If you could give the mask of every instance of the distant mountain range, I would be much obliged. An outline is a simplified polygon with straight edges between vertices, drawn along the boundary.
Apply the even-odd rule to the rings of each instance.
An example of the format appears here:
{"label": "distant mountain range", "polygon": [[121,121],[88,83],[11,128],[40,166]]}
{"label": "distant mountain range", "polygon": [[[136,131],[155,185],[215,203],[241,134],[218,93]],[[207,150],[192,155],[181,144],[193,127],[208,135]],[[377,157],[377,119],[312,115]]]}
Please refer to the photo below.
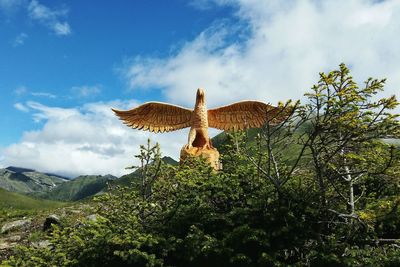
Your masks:
{"label": "distant mountain range", "polygon": [[79,176],[73,179],[69,179],[61,176],[47,173],[38,172],[31,169],[10,166],[4,169],[0,169],[0,187],[8,191],[52,200],[65,201],[73,201],[80,200],[97,193],[103,190],[107,186],[107,182],[113,180],[117,179],[117,177],[110,175],[100,176],[102,175],[89,175]]}
{"label": "distant mountain range", "polygon": [[27,194],[51,189],[56,187],[68,181],[68,179],[64,177],[56,175],[38,172],[34,170],[24,168],[14,167],[9,167],[4,169],[0,169],[0,187],[9,191]]}
{"label": "distant mountain range", "polygon": [[[8,191],[33,197],[51,200],[62,201],[76,201],[81,200],[107,190],[107,186],[109,182],[114,181],[112,183],[128,185],[133,180],[137,178],[137,171],[119,178],[111,175],[84,175],[71,179],[61,176],[53,174],[39,172],[32,169],[11,166],[4,169],[0,169],[0,188],[4,189]],[[170,157],[165,157],[161,160],[168,164],[175,165],[179,163]]]}

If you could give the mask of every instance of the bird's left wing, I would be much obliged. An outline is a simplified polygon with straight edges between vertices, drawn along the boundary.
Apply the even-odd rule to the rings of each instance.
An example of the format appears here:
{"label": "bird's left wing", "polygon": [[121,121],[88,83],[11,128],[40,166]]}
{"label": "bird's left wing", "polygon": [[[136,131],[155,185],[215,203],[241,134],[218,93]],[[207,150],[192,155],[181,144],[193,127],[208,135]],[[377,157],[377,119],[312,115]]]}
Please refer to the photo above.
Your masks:
{"label": "bird's left wing", "polygon": [[211,127],[223,130],[241,130],[249,128],[254,128],[261,127],[267,123],[272,125],[277,124],[284,120],[287,116],[283,115],[283,107],[276,107],[257,101],[242,101],[230,105],[208,110],[208,125]]}
{"label": "bird's left wing", "polygon": [[192,110],[170,104],[155,102],[149,102],[127,111],[123,111],[112,109],[121,120],[128,126],[137,129],[148,130],[156,133],[173,131],[191,126],[191,122]]}

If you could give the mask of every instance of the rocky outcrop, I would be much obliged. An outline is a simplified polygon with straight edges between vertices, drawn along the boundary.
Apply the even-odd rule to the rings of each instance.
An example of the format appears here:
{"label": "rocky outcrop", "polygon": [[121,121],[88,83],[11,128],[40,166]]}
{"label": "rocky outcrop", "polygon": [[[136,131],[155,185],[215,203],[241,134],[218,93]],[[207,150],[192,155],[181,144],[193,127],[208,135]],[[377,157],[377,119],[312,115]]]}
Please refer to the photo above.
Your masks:
{"label": "rocky outcrop", "polygon": [[36,248],[46,248],[50,246],[51,244],[52,243],[48,240],[41,240],[39,241],[30,243],[32,244],[30,245]]}
{"label": "rocky outcrop", "polygon": [[11,222],[5,223],[2,227],[0,233],[3,234],[11,232],[22,229],[23,228],[27,228],[30,226],[31,222],[31,220],[29,219],[22,219],[24,220],[19,220]]}

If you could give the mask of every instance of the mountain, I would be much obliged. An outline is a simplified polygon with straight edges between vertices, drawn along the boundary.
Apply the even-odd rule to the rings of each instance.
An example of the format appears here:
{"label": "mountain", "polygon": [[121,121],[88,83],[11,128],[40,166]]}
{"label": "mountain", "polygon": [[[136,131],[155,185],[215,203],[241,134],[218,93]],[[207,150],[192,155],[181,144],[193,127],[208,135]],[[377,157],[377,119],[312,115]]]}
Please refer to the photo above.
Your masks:
{"label": "mountain", "polygon": [[168,156],[164,156],[161,160],[166,164],[172,165],[175,166],[179,165],[179,162],[178,162],[172,158]]}
{"label": "mountain", "polygon": [[33,172],[36,170],[24,168],[11,166],[6,168],[6,169],[10,171],[18,173],[29,172]]}
{"label": "mountain", "polygon": [[[58,175],[38,172],[32,169],[11,166],[4,169],[0,169],[0,187],[8,191],[23,194],[27,194],[31,196],[38,197],[45,199],[63,201],[74,201],[82,199],[95,194],[101,191],[107,187],[107,182],[116,179],[116,177],[109,175],[102,176],[98,175],[90,175],[80,176],[72,180],[66,178]],[[14,195],[9,195],[10,199]]]}
{"label": "mountain", "polygon": [[9,167],[4,169],[0,169],[0,187],[9,191],[14,192],[26,194],[44,191],[55,187],[68,181],[67,178],[53,174],[49,174],[38,172],[34,170],[30,169],[15,167]]}
{"label": "mountain", "polygon": [[107,186],[108,182],[115,180],[117,177],[110,175],[100,176],[102,175],[83,175],[71,180],[67,182],[45,191],[40,192],[34,195],[42,198],[61,201],[75,201],[83,199],[94,195],[104,190]]}
{"label": "mountain", "polygon": [[[212,143],[215,148],[221,153],[219,154],[223,154],[227,151],[225,146],[228,140],[227,132],[223,131],[217,135],[212,138]],[[245,140],[247,148],[248,147],[256,147],[256,136],[262,132],[262,130],[257,128],[253,128],[251,129],[246,130],[246,136]]]}

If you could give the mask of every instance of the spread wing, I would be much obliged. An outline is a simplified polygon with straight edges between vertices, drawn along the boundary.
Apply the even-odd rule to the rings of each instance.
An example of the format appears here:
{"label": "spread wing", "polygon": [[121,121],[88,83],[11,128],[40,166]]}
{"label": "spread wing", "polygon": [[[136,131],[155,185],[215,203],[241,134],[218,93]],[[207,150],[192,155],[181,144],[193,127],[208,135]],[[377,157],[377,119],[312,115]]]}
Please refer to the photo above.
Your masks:
{"label": "spread wing", "polygon": [[211,127],[223,130],[241,130],[249,128],[254,128],[261,127],[267,123],[274,125],[284,120],[287,116],[282,114],[284,108],[276,107],[257,101],[242,101],[230,105],[208,110],[208,121],[209,127]]}
{"label": "spread wing", "polygon": [[149,102],[127,111],[123,111],[112,109],[121,120],[128,126],[137,129],[148,130],[155,133],[162,132],[167,132],[189,127],[191,123],[192,110],[177,106],[164,103],[153,102]]}

